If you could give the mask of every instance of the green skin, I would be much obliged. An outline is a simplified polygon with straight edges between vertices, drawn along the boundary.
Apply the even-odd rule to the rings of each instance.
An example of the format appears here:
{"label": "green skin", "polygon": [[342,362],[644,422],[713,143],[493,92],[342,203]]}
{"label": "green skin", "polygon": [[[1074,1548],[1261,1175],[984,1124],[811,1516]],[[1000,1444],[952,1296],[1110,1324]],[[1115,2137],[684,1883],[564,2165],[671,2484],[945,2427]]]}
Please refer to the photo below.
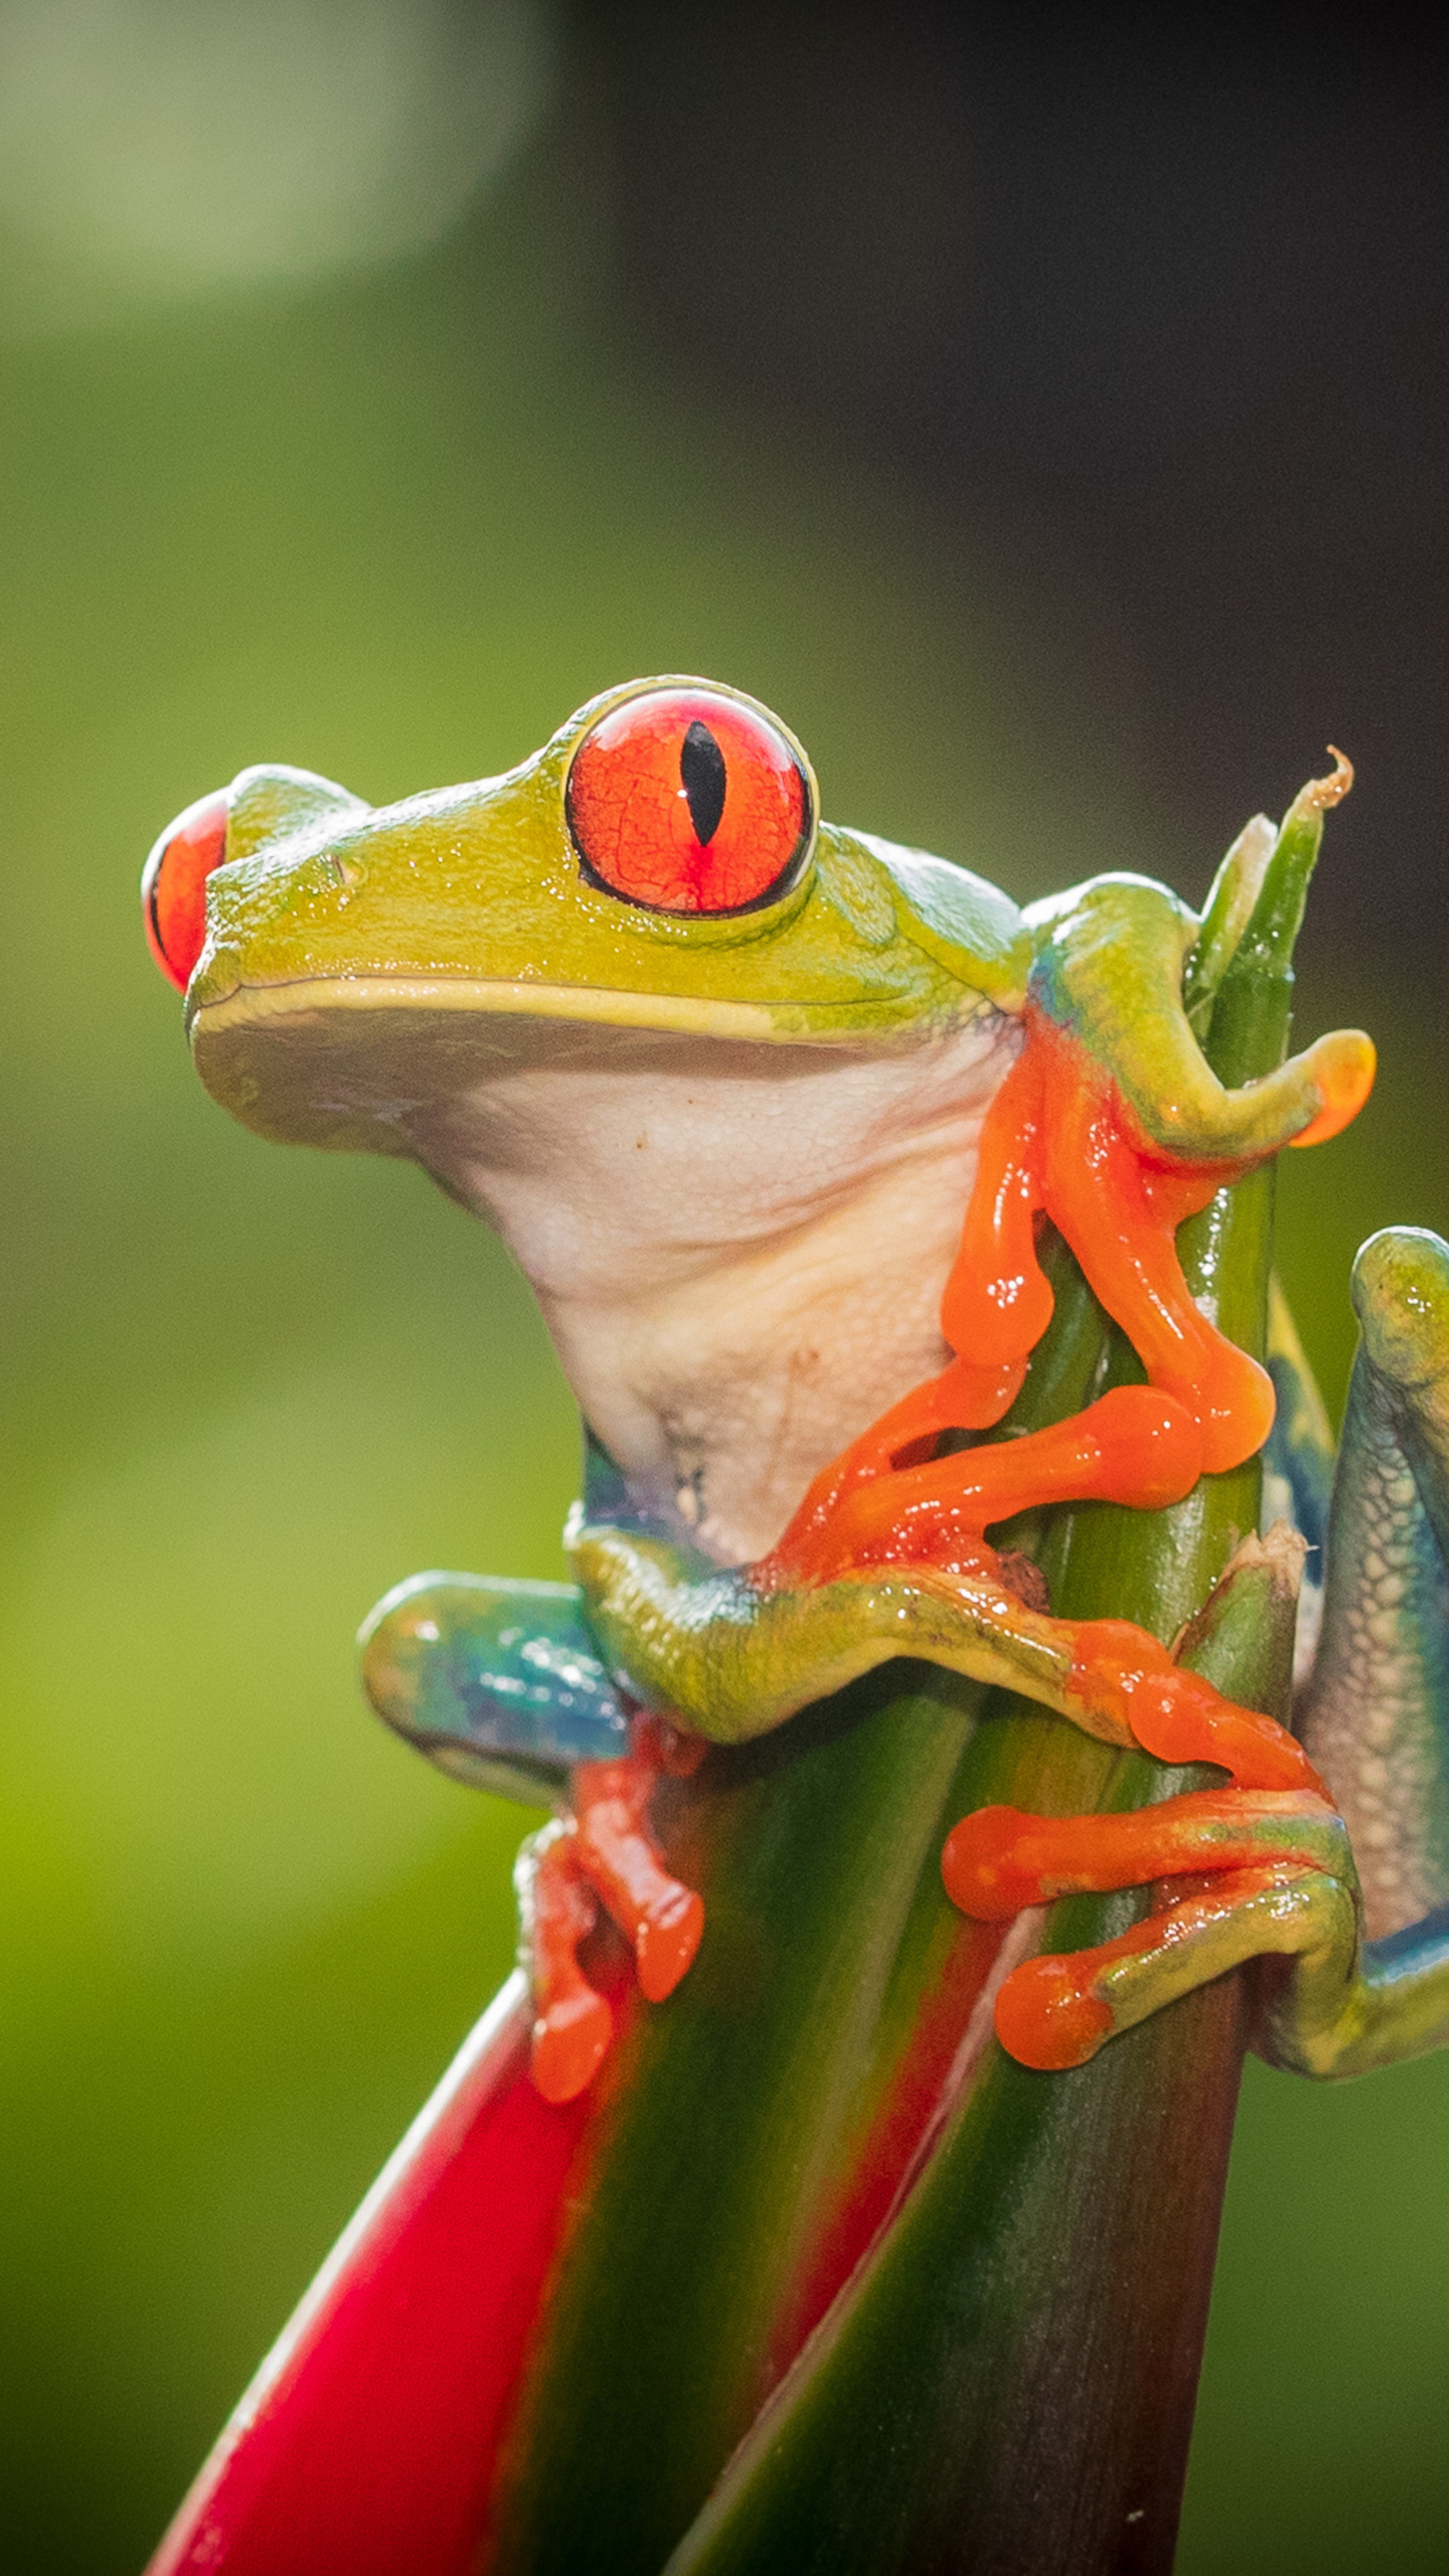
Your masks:
{"label": "green skin", "polygon": [[[1332,1036],[1241,1091],[1219,1084],[1194,1033],[1242,934],[1274,837],[1260,820],[1234,845],[1201,921],[1164,888],[1121,874],[1024,911],[963,868],[820,822],[803,872],[775,905],[731,917],[666,915],[620,899],[582,874],[564,811],[572,755],[602,714],[657,681],[607,692],[507,776],[373,810],[331,783],[288,769],[245,771],[232,790],[227,862],[207,880],[207,937],[185,1003],[197,1068],[211,1093],[250,1128],[281,1141],[408,1155],[504,1234],[536,1289],[588,1427],[588,1487],[568,1532],[579,1592],[430,1574],[387,1596],[364,1632],[364,1677],[379,1713],[447,1770],[520,1795],[565,1794],[569,1765],[622,1750],[628,1697],[719,1743],[750,1737],[902,1652],[1022,1692],[1091,1732],[1108,1731],[1071,1693],[1061,1631],[999,1587],[916,1567],[864,1571],[810,1590],[757,1590],[749,1575],[821,1466],[948,1357],[937,1320],[986,1107],[1014,1058],[1028,998],[1091,1052],[1151,1138],[1182,1159],[1223,1163],[1271,1154],[1306,1128],[1354,1037]],[[1405,1231],[1366,1245],[1353,1284],[1363,1333],[1332,1504],[1321,1644],[1299,1705],[1301,1730],[1353,1833],[1358,1870],[1338,1819],[1262,1820],[1279,1885],[1231,1904],[1192,1938],[1118,1961],[1101,1989],[1120,2029],[1248,1956],[1278,1950],[1290,1961],[1257,2035],[1271,2061],[1318,2075],[1351,2073],[1449,2040],[1449,1247]],[[1281,1404],[1268,1464],[1310,1542],[1319,1543],[1331,1463],[1320,1405],[1283,1319],[1272,1356]],[[1301,798],[1283,830],[1319,827]]]}

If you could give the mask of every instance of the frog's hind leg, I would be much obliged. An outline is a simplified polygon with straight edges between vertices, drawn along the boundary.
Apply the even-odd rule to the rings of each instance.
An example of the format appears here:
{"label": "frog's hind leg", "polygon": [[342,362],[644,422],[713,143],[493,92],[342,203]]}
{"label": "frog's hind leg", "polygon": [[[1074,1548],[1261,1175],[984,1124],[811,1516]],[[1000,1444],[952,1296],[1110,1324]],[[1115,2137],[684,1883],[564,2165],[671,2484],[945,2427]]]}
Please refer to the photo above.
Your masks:
{"label": "frog's hind leg", "polygon": [[1353,1294],[1362,1329],[1330,1517],[1324,1621],[1304,1716],[1304,1737],[1342,1816],[1305,1784],[1284,1795],[1210,1790],[1119,1817],[1048,1820],[995,1808],[962,1820],[943,1861],[949,1892],[972,1915],[996,1916],[1070,1892],[1178,1880],[1180,1897],[1097,1949],[1025,1963],[1001,1992],[997,2028],[1011,2052],[1040,2067],[1081,2063],[1108,2037],[1179,1994],[1260,1953],[1279,1953],[1284,1969],[1264,1986],[1254,2046],[1274,2064],[1316,2076],[1346,2076],[1449,2041],[1449,1245],[1422,1231],[1400,1230],[1373,1237],[1354,1267]]}
{"label": "frog's hind leg", "polygon": [[1359,1868],[1371,1941],[1396,1935],[1449,1902],[1449,1288],[1449,1246],[1425,1231],[1403,1229],[1375,1235],[1357,1256],[1351,1289],[1363,1336],[1353,1374],[1329,1525],[1323,1627],[1303,1715],[1302,1734],[1349,1823]]}
{"label": "frog's hind leg", "polygon": [[376,1710],[398,1734],[453,1776],[532,1804],[552,1803],[559,1816],[523,1849],[517,1880],[523,1929],[522,1954],[535,1994],[534,2074],[547,2099],[565,2101],[589,2082],[608,2044],[612,2016],[579,1967],[578,1948],[594,1927],[600,1901],[632,1948],[642,1991],[653,2002],[668,1996],[692,1962],[703,1930],[703,1900],[670,1874],[648,1828],[648,1807],[661,1771],[691,1768],[695,1752],[668,1726],[630,1711],[608,1678],[574,1586],[431,1573],[411,1579],[386,1596],[366,1623],[361,1640],[364,1686]]}
{"label": "frog's hind leg", "polygon": [[[1334,1908],[1329,1881],[1303,1882],[1291,1899],[1302,1939],[1289,1972],[1265,1993],[1253,2045],[1270,2063],[1319,2078],[1351,2075],[1449,2044],[1449,1356],[1449,1245],[1421,1229],[1395,1229],[1374,1236],[1357,1256],[1351,1288],[1361,1330],[1327,1525],[1322,1626],[1302,1702],[1302,1733],[1348,1824],[1362,1890],[1363,1947]],[[1306,1526],[1321,1484],[1322,1439],[1300,1385],[1296,1447],[1288,1472]]]}

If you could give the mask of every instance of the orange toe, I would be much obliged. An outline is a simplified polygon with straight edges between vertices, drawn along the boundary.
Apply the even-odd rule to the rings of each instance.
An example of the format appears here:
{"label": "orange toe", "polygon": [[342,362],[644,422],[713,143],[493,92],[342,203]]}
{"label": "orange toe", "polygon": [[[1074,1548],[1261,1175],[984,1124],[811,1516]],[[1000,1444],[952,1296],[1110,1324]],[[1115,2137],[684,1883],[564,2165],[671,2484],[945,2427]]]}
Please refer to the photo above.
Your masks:
{"label": "orange toe", "polygon": [[1204,1473],[1227,1472],[1260,1450],[1272,1429],[1277,1403],[1269,1373],[1237,1346],[1217,1338],[1210,1364],[1189,1400],[1193,1402],[1202,1431]]}
{"label": "orange toe", "polygon": [[1077,1960],[1050,1955],[1023,1962],[1005,1980],[995,2004],[995,2028],[1002,2045],[1013,2058],[1036,2071],[1062,2071],[1088,2062],[1111,2033],[1114,2019],[1108,2005],[1091,1992]]}
{"label": "orange toe", "polygon": [[674,1990],[692,1964],[703,1933],[705,1916],[703,1901],[696,1892],[676,1883],[669,1897],[653,1909],[635,1928],[634,1942],[638,1977],[642,1993],[652,2002],[662,2001]]}
{"label": "orange toe", "polygon": [[1376,1071],[1376,1052],[1372,1039],[1364,1032],[1353,1030],[1333,1032],[1310,1049],[1321,1103],[1319,1111],[1290,1143],[1302,1149],[1333,1138],[1356,1117],[1371,1092]]}
{"label": "orange toe", "polygon": [[989,1806],[967,1813],[949,1833],[941,1854],[942,1875],[947,1894],[962,1912],[981,1922],[1005,1920],[1040,1901],[1039,1875],[1022,1846],[1038,1819],[1008,1806]]}
{"label": "orange toe", "polygon": [[545,2100],[553,2104],[567,2103],[587,2088],[606,2053],[612,2036],[612,2015],[607,2001],[591,1989],[577,1989],[550,2002],[533,2024],[530,2068],[534,2085]]}

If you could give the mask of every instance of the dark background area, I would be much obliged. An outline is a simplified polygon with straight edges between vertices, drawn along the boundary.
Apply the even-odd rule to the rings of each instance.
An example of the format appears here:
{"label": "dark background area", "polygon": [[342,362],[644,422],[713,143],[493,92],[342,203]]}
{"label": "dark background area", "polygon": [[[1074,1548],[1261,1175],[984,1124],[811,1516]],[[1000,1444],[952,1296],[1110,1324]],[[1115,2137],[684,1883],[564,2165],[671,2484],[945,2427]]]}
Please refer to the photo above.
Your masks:
{"label": "dark background area", "polygon": [[[1247,812],[1281,807],[1335,740],[1360,778],[1331,827],[1300,954],[1302,1031],[1362,1022],[1383,1049],[1375,1100],[1333,1148],[1283,1159],[1281,1267],[1332,1403],[1353,1349],[1345,1280],[1356,1243],[1390,1220],[1449,1226],[1440,751],[1449,674],[1445,592],[1449,183],[1439,62],[1378,26],[1014,20],[999,11],[485,7],[483,0],[0,2],[0,884],[7,975],[0,1024],[0,1610],[0,2561],[61,2576],[134,2569],[322,2254],[510,1961],[517,1809],[460,1791],[381,1736],[356,1705],[351,1634],[384,1586],[428,1563],[549,1577],[576,1471],[574,1414],[523,1287],[490,1240],[401,1166],[278,1153],[218,1117],[189,1072],[176,1003],[144,957],[134,888],[151,837],[181,806],[258,757],[317,767],[377,801],[517,761],[593,691],[637,672],[696,669],[758,693],[810,747],[829,814],[969,862],[1024,899],[1121,864],[1198,894]],[[1181,2550],[1181,2571],[1437,2571],[1449,2536],[1449,2054],[1329,2092],[1247,2070]],[[356,98],[403,96],[375,30],[424,29],[436,56],[386,214],[292,260],[192,255],[222,194],[251,225],[325,163],[346,206],[382,149]],[[454,153],[452,35],[480,32],[513,136],[446,216],[407,230],[407,198]],[[160,226],[169,159],[191,153],[201,190]],[[53,162],[14,123],[23,74]],[[45,20],[69,29],[64,57],[17,35]],[[210,74],[194,28],[227,35]]]}
{"label": "dark background area", "polygon": [[[634,328],[655,362],[908,482],[964,541],[985,545],[997,601],[1027,588],[1031,685],[1067,686],[1079,718],[1118,730],[1164,838],[1162,865],[1229,839],[1246,791],[1270,799],[1333,736],[1360,765],[1353,864],[1328,872],[1316,896],[1309,955],[1352,937],[1399,961],[1443,936],[1437,773],[1449,673],[1445,492],[1449,466],[1449,170],[1441,57],[1374,18],[1197,22],[1178,13],[1047,15],[923,7],[868,11],[746,6],[716,11],[627,6],[575,12],[614,170],[619,277]],[[1088,711],[1077,693],[1110,671],[1112,699]],[[1063,673],[1052,662],[1052,592],[1061,595]]]}

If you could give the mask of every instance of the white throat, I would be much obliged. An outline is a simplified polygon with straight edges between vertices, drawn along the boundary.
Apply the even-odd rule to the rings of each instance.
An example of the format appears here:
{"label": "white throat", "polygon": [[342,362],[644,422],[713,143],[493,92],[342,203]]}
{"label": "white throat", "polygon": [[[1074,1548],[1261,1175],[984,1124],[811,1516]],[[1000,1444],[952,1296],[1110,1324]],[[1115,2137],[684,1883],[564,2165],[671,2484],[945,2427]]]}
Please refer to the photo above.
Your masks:
{"label": "white throat", "polygon": [[439,1180],[499,1229],[535,1288],[581,1410],[643,1504],[679,1513],[722,1563],[759,1556],[778,1538],[813,1475],[872,1419],[946,1361],[937,1313],[972,1185],[981,1119],[1020,1042],[1016,1023],[986,1009],[968,1024],[905,1048],[846,1048],[708,1041],[648,1033],[514,1025],[495,1075],[409,1123],[413,1150]]}

